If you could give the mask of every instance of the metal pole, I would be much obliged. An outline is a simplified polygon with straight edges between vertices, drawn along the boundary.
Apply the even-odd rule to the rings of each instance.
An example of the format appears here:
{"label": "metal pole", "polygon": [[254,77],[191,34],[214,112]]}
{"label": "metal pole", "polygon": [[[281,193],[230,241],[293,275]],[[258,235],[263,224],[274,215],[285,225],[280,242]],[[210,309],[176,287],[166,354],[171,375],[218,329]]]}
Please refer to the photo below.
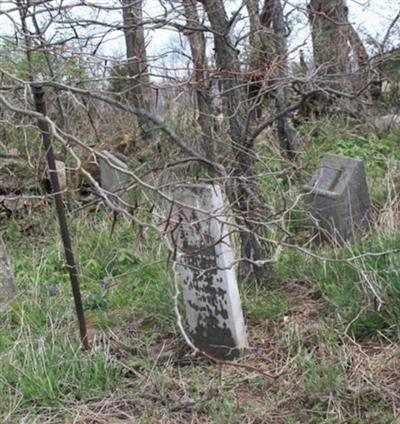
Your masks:
{"label": "metal pole", "polygon": [[[70,276],[70,280],[79,324],[80,335],[83,347],[85,350],[89,349],[88,338],[79,283],[78,274],[67,223],[65,212],[55,161],[54,153],[51,140],[50,129],[48,122],[44,119],[38,118],[38,126],[42,134],[52,189],[55,200],[56,207],[59,223],[60,231],[63,243],[68,271]],[[35,102],[36,111],[46,116],[46,105],[44,99],[44,93],[42,85],[36,84],[32,84],[31,86]]]}

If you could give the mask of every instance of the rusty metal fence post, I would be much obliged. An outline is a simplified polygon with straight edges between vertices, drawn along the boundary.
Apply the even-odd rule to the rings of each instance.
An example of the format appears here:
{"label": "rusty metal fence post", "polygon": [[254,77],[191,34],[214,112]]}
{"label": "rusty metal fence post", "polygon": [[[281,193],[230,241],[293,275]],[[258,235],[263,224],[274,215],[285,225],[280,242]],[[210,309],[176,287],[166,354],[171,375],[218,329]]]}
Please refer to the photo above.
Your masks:
{"label": "rusty metal fence post", "polygon": [[[83,309],[77,269],[68,228],[66,217],[56,166],[50,131],[50,127],[48,123],[45,119],[38,118],[38,126],[42,135],[52,189],[55,200],[56,207],[59,223],[60,231],[65,253],[66,261],[70,279],[76,310],[79,326],[80,334],[82,345],[86,351],[89,347],[88,338],[84,313]],[[31,87],[34,98],[36,111],[46,116],[46,105],[44,99],[44,92],[41,84],[32,84]]]}

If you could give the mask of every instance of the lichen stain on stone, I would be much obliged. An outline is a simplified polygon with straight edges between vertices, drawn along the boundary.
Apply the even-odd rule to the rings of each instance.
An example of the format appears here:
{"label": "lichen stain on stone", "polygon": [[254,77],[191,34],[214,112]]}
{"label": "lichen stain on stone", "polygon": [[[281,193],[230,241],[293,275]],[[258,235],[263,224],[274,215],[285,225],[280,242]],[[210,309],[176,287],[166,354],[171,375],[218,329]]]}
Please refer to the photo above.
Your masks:
{"label": "lichen stain on stone", "polygon": [[[177,248],[177,261],[182,278],[190,334],[196,347],[218,357],[231,358],[239,354],[238,342],[235,338],[242,330],[243,318],[234,316],[228,291],[231,283],[236,285],[236,281],[233,271],[227,268],[233,259],[233,255],[227,257],[231,259],[225,259],[225,252],[230,250],[229,237],[221,250],[221,238],[225,233],[216,218],[210,218],[207,214],[185,208],[177,207],[174,216],[180,224],[175,229],[174,238]],[[184,193],[180,201],[200,209],[206,209],[210,206],[206,201],[204,189],[193,195]],[[220,201],[211,200],[211,195],[210,200],[213,209]],[[237,295],[237,290],[234,295],[234,301],[237,302]],[[241,337],[240,346],[246,344]],[[240,324],[236,324],[236,319],[241,319]],[[235,314],[239,313],[235,308]]]}
{"label": "lichen stain on stone", "polygon": [[[193,291],[193,299],[187,299],[187,307],[191,308],[199,314],[196,327],[191,329],[191,335],[197,347],[219,357],[223,357],[230,358],[235,356],[235,349],[236,344],[227,323],[229,316],[227,308],[228,302],[226,298],[227,292],[219,286],[223,281],[222,277],[218,277],[218,272],[215,248],[204,245],[200,248],[197,246],[191,246],[186,240],[181,249],[186,255],[181,257],[181,265],[184,266],[189,275],[184,279],[184,283]],[[201,255],[192,256],[192,252],[196,250],[201,250]]]}

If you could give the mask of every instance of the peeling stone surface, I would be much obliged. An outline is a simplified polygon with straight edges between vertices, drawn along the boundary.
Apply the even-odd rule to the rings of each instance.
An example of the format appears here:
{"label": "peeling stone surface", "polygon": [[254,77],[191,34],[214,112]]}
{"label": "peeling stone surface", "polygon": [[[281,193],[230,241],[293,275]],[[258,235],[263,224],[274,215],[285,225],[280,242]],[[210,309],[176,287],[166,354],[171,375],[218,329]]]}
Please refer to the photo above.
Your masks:
{"label": "peeling stone surface", "polygon": [[365,172],[362,161],[330,154],[324,156],[318,169],[313,175],[309,183],[305,187],[306,192],[305,201],[310,213],[312,225],[316,227],[322,239],[335,240],[340,243],[353,240],[357,234],[363,233],[372,226],[371,208]]}
{"label": "peeling stone surface", "polygon": [[225,208],[224,199],[220,187],[209,185],[180,185],[175,188],[174,193],[175,201],[192,207],[198,210],[186,208],[180,205],[174,204],[172,215],[174,221],[179,223],[173,234],[174,241],[177,248],[177,263],[183,285],[183,292],[186,308],[187,321],[191,337],[196,347],[214,356],[221,358],[231,358],[239,355],[241,350],[247,346],[247,338],[236,277],[234,262],[234,256],[229,235],[230,228],[225,215]]}
{"label": "peeling stone surface", "polygon": [[10,266],[3,241],[0,236],[0,310],[4,311],[5,310],[9,309],[9,304],[14,297],[16,293],[16,288],[11,272]]}
{"label": "peeling stone surface", "polygon": [[[100,157],[99,160],[100,165],[100,169],[101,187],[107,191],[111,193],[116,192],[124,187],[128,183],[129,179],[129,175],[123,173],[117,169],[113,168],[107,161],[106,159]],[[123,162],[107,151],[102,151],[103,155],[107,157],[108,161],[118,167],[123,169],[127,169],[127,165]],[[120,195],[121,199],[127,201],[129,193],[127,192],[121,192]]]}

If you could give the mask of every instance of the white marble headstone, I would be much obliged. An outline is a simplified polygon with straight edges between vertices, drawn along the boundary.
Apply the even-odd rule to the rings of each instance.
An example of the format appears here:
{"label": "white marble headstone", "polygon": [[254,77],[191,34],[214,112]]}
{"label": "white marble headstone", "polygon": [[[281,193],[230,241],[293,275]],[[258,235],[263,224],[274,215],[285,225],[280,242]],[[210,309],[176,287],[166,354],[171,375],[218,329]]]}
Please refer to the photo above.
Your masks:
{"label": "white marble headstone", "polygon": [[[230,358],[238,355],[242,349],[247,346],[247,338],[235,270],[235,261],[229,233],[232,229],[226,219],[226,204],[220,187],[211,185],[180,185],[175,188],[173,193],[175,202],[172,209],[172,219],[176,227],[172,235],[176,248],[176,259],[183,286],[183,294],[186,307],[187,322],[192,339],[196,347],[210,354],[220,358]],[[189,206],[185,208],[182,204]]]}

